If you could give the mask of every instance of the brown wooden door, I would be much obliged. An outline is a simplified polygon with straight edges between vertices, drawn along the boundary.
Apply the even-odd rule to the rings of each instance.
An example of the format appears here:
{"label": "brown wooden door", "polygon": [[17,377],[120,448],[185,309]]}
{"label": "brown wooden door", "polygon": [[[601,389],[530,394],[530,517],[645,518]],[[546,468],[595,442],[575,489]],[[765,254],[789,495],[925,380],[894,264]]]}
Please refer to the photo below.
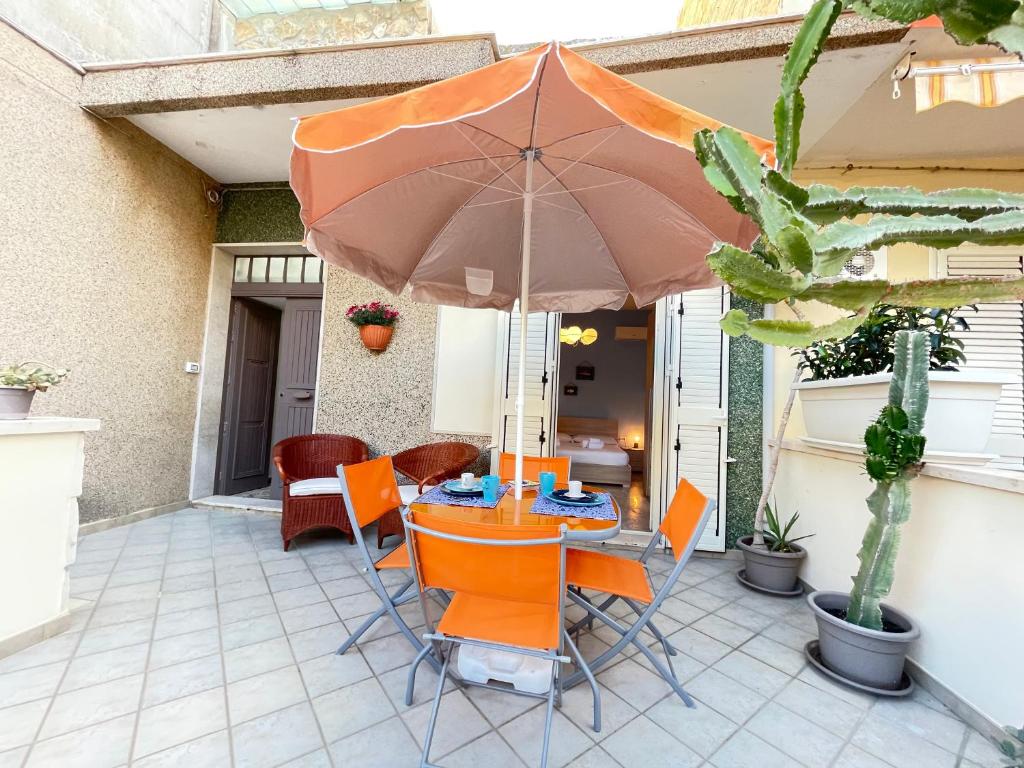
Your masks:
{"label": "brown wooden door", "polygon": [[235,494],[264,487],[268,484],[271,428],[274,404],[274,386],[281,312],[272,307],[246,299],[232,299],[218,478],[218,493]]}
{"label": "brown wooden door", "polygon": [[[312,433],[315,401],[322,303],[320,298],[287,298],[281,324],[281,334],[279,350],[273,431],[273,444],[287,437]],[[275,471],[272,479],[273,497],[280,498],[280,479]]]}

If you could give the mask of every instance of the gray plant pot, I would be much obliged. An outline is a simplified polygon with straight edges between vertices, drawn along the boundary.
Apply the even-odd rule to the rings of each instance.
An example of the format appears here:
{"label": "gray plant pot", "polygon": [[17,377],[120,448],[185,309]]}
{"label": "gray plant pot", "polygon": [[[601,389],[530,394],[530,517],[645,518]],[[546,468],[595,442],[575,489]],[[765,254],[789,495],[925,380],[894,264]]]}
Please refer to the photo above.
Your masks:
{"label": "gray plant pot", "polygon": [[28,417],[35,390],[30,390],[20,387],[0,386],[0,420],[8,420],[23,419]]}
{"label": "gray plant pot", "polygon": [[736,545],[743,553],[745,565],[744,581],[768,591],[783,594],[792,594],[799,591],[798,585],[799,571],[807,552],[797,545],[792,545],[796,552],[788,553],[774,553],[763,547],[752,547],[753,535],[736,539]]}
{"label": "gray plant pot", "polygon": [[903,675],[906,653],[911,643],[919,637],[920,629],[909,617],[889,606],[882,605],[883,620],[902,628],[903,632],[887,632],[868,629],[847,622],[831,614],[828,610],[845,610],[849,602],[849,593],[818,591],[808,595],[807,600],[817,621],[819,636],[819,650],[822,663],[838,676],[861,686],[883,690],[896,690],[905,684]]}

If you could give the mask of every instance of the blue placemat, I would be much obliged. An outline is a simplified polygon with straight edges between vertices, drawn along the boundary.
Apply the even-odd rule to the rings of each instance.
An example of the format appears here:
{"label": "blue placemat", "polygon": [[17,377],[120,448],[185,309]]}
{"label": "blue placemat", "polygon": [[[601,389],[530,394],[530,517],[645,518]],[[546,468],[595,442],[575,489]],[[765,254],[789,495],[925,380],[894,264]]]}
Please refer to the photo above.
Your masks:
{"label": "blue placemat", "polygon": [[580,506],[571,506],[559,504],[547,497],[539,494],[530,511],[535,514],[603,520],[617,520],[617,515],[609,493],[597,493],[596,496],[601,498],[603,502],[601,505],[588,507]]}
{"label": "blue placemat", "polygon": [[411,503],[436,504],[493,509],[511,486],[510,482],[498,486],[497,499],[493,502],[485,501],[482,496],[459,496],[446,493],[441,484],[426,492]]}

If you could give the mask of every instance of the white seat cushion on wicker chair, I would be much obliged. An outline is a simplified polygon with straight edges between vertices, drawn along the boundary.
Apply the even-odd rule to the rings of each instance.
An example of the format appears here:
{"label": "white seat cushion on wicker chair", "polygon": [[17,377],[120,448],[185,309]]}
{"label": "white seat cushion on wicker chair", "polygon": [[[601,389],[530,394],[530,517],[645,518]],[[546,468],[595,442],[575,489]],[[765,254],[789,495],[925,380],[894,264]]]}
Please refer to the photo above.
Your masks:
{"label": "white seat cushion on wicker chair", "polygon": [[[399,491],[403,505],[408,505],[421,495],[416,485],[399,485]],[[424,486],[424,494],[436,486],[428,486]]]}
{"label": "white seat cushion on wicker chair", "polygon": [[315,478],[298,481],[291,483],[288,487],[290,496],[294,497],[299,496],[341,494],[341,489],[340,482],[338,477],[325,477],[321,478]]}

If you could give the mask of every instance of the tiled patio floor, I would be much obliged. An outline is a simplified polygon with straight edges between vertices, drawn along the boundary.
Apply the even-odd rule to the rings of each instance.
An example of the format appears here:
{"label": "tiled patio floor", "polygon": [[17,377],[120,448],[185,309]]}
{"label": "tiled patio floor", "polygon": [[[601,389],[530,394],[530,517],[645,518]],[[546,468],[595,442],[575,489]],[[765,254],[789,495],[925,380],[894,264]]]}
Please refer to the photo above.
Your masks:
{"label": "tiled patio floor", "polygon": [[[75,612],[72,630],[0,661],[0,768],[50,766],[66,768],[256,766],[405,768],[417,764],[433,674],[424,664],[415,705],[409,710],[401,702],[410,648],[385,620],[355,650],[340,658],[332,651],[377,603],[358,569],[357,550],[336,537],[307,538],[290,553],[281,552],[277,517],[205,510],[184,511],[89,536],[81,541],[73,582],[73,593],[88,602]],[[800,650],[813,626],[803,601],[781,601],[750,594],[735,583],[732,561],[694,559],[660,623],[683,653],[675,663],[699,707],[688,711],[643,664],[630,657],[602,671],[604,728],[599,735],[589,730],[590,692],[585,686],[569,691],[554,726],[551,765],[584,767],[795,766],[971,768],[1001,765],[996,750],[925,693],[900,702],[881,701],[837,687],[806,667]],[[445,695],[434,756],[442,766],[499,768],[537,764],[542,713],[536,701],[489,691],[453,689]],[[591,657],[603,647],[601,631],[582,644]]]}

